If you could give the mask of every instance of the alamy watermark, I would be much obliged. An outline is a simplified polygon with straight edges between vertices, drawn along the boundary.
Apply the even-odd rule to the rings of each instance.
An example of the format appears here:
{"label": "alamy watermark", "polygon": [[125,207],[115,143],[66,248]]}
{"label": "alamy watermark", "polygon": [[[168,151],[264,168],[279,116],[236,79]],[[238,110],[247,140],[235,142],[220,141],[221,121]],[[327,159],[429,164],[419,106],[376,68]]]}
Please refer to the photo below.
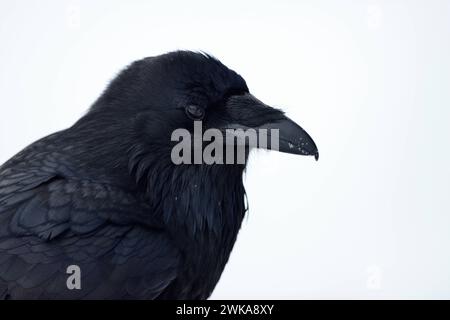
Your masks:
{"label": "alamy watermark", "polygon": [[195,121],[193,134],[186,129],[180,128],[173,131],[171,137],[171,141],[178,142],[172,149],[171,156],[172,162],[177,165],[182,164],[245,164],[247,150],[254,148],[261,148],[279,151],[279,129],[265,129],[261,128],[257,129],[252,128],[242,129],[232,129],[232,128],[221,130],[213,128],[208,129],[203,132],[202,121]]}
{"label": "alamy watermark", "polygon": [[376,265],[372,265],[372,266],[367,267],[367,276],[366,285],[369,290],[377,290],[381,289],[382,283],[382,269],[381,267]]}
{"label": "alamy watermark", "polygon": [[69,290],[81,290],[81,268],[77,265],[71,265],[67,267],[66,272],[69,276],[68,276],[66,281],[66,285]]}

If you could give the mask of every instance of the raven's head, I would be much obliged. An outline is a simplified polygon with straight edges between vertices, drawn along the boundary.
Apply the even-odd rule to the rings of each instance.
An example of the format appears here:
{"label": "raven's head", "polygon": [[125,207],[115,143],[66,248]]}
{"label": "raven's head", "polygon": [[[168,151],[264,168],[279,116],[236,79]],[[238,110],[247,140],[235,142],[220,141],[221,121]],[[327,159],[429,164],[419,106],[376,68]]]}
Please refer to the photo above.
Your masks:
{"label": "raven's head", "polygon": [[[138,158],[144,153],[146,148],[151,149],[153,154],[157,154],[158,160],[169,158],[174,146],[172,133],[177,129],[194,132],[194,121],[202,121],[202,131],[213,128],[225,132],[233,129],[254,130],[259,133],[265,130],[268,142],[264,145],[257,141],[256,147],[273,148],[271,130],[278,129],[278,145],[276,149],[282,152],[303,155],[311,155],[318,159],[318,150],[312,138],[297,124],[290,119],[281,111],[265,104],[251,95],[244,79],[238,74],[228,68],[215,58],[205,54],[186,51],[178,51],[154,57],[147,58],[134,62],[116,77],[92,108],[90,114],[113,114],[116,120],[133,125],[136,139],[141,141],[134,151]],[[224,137],[223,142],[224,148],[231,142]]]}
{"label": "raven's head", "polygon": [[[227,253],[220,264],[225,264],[246,210],[245,193],[242,176],[250,149],[258,146],[272,150],[278,139],[278,150],[288,153],[318,157],[318,150],[313,140],[301,127],[291,120],[281,111],[266,105],[251,95],[244,79],[216,59],[205,54],[181,51],[143,59],[132,63],[114,79],[85,116],[66,132],[64,143],[68,145],[67,151],[86,177],[122,186],[128,190],[139,190],[147,203],[151,204],[157,224],[162,216],[165,227],[169,225],[180,246],[184,245],[184,238],[176,234],[184,232],[201,237],[206,235],[198,230],[210,229],[216,235],[213,242],[209,237],[211,246],[218,241],[222,243],[221,248]],[[231,144],[227,135],[215,151],[225,150],[226,164],[201,162],[196,162],[197,150],[204,151],[212,145],[205,138],[207,132],[212,130],[220,133],[233,131]],[[177,164],[171,155],[180,142],[173,140],[173,133],[180,130],[194,137],[190,145],[194,162]],[[258,132],[256,144],[236,139],[252,130]],[[244,157],[236,158],[237,162],[228,161],[229,149],[244,151]],[[200,146],[196,142],[196,130],[201,119],[202,140]],[[265,146],[260,138],[263,131],[267,134]]]}

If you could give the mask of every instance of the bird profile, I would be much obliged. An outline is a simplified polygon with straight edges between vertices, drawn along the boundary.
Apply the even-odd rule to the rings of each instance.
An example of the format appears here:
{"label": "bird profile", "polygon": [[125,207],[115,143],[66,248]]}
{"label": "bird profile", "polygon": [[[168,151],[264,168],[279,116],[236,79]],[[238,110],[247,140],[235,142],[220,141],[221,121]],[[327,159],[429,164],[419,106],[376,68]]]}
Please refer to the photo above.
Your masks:
{"label": "bird profile", "polygon": [[[256,147],[318,158],[318,150],[312,138],[298,125],[278,109],[270,107],[254,97],[242,77],[208,54],[185,51],[177,51],[133,62],[118,74],[85,114],[69,128],[43,138],[27,147],[0,167],[0,299],[207,299],[215,288],[228,260],[247,209],[242,178],[250,151]],[[252,130],[257,135],[253,144],[245,135]],[[196,128],[202,129],[201,141],[194,137]],[[236,161],[242,147],[244,154],[240,161]],[[218,137],[231,133],[232,139]],[[271,143],[262,142],[263,133]],[[185,139],[175,139],[180,131]],[[208,130],[216,135],[207,137]],[[213,160],[206,163],[205,155]]]}

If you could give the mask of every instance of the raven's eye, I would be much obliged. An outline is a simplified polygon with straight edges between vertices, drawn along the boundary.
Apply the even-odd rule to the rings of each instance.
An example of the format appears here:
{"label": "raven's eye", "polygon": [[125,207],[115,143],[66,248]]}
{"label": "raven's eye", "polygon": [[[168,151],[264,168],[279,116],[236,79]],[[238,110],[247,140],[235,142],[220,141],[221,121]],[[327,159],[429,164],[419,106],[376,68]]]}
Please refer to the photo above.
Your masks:
{"label": "raven's eye", "polygon": [[192,120],[202,120],[204,116],[205,112],[206,111],[202,108],[196,105],[188,105],[185,109],[186,115]]}

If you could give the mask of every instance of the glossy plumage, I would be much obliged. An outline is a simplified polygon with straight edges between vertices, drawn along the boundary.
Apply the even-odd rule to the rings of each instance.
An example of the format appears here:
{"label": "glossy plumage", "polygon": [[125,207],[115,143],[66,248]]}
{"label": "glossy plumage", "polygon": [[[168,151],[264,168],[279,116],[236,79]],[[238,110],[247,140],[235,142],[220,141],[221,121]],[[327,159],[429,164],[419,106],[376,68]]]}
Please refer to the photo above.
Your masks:
{"label": "glossy plumage", "polygon": [[[85,115],[70,128],[53,134],[34,143],[0,167],[0,298],[8,299],[206,299],[211,294],[228,260],[246,211],[242,178],[245,165],[174,165],[169,157],[173,143],[169,137],[176,128],[192,129],[193,121],[186,116],[185,107],[189,105],[201,106],[205,112],[204,126],[225,128],[227,124],[239,122],[243,127],[253,127],[286,119],[282,111],[249,100],[247,84],[240,76],[209,55],[190,52],[175,52],[134,62],[118,75]],[[68,290],[66,268],[75,264],[81,268],[81,289]],[[310,149],[302,149],[303,154],[319,154],[312,141]],[[243,95],[246,102],[238,103]],[[299,131],[308,140],[307,134]]]}

